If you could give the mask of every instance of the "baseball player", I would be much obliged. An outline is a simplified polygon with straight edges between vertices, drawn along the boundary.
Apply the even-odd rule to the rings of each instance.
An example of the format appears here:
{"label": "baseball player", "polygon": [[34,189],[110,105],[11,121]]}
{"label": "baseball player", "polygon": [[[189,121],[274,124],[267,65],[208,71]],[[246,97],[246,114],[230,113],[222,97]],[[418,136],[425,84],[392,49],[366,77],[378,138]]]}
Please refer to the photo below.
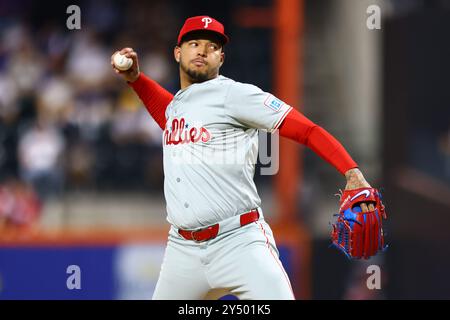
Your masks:
{"label": "baseball player", "polygon": [[[167,219],[171,226],[164,258],[153,299],[217,299],[226,294],[232,294],[241,299],[295,299],[289,279],[282,265],[271,228],[264,219],[260,198],[253,180],[258,146],[258,130],[274,131],[279,130],[280,135],[292,139],[309,147],[347,178],[346,190],[370,190],[370,185],[366,182],[357,165],[334,137],[283,101],[253,85],[238,82],[218,74],[225,58],[224,46],[229,40],[221,23],[208,16],[195,16],[187,19],[180,31],[174,51],[174,57],[179,66],[181,88],[174,96],[140,71],[137,53],[130,48],[124,48],[119,52],[134,61],[132,67],[124,72],[114,67],[113,54],[111,62],[116,73],[120,73],[138,95],[153,118],[162,129],[163,157],[165,179],[164,189],[167,206]],[[362,212],[374,211],[373,201],[360,202]]]}

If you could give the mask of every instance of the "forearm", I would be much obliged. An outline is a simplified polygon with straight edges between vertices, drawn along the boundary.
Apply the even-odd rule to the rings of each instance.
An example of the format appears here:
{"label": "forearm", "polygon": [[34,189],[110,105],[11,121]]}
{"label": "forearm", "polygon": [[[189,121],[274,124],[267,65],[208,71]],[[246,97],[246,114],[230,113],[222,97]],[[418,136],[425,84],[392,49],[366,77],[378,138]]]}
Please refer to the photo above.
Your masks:
{"label": "forearm", "polygon": [[325,130],[308,119],[296,110],[292,110],[285,119],[280,127],[280,135],[291,139],[307,146],[322,158],[336,168],[343,175],[352,168],[357,168],[358,166],[345,149],[334,137]]}
{"label": "forearm", "polygon": [[164,130],[166,120],[165,117],[165,112],[168,105],[173,99],[173,95],[158,84],[158,83],[151,79],[141,72],[137,80],[133,82],[127,82],[132,87],[139,97],[152,117],[157,122],[160,127]]}

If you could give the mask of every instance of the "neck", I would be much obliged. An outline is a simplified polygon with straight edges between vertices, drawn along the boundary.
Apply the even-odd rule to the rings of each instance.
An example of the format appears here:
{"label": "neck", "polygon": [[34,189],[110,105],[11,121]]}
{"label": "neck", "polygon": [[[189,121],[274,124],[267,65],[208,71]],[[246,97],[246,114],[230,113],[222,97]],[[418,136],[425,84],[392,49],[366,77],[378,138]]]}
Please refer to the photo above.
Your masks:
{"label": "neck", "polygon": [[[197,83],[197,82],[193,80],[190,76],[181,70],[180,71],[180,86],[182,90],[195,83]],[[215,78],[219,75],[217,74],[215,74],[215,75],[207,80],[204,81],[207,81]]]}
{"label": "neck", "polygon": [[182,90],[186,88],[192,84],[193,84],[193,82],[191,78],[185,73],[180,70],[180,85]]}

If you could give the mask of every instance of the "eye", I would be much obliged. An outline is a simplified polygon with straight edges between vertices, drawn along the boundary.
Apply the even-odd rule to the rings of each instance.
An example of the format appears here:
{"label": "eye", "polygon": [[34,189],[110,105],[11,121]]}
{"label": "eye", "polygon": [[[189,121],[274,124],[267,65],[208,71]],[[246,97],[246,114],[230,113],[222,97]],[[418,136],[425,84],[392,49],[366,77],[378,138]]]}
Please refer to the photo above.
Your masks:
{"label": "eye", "polygon": [[219,46],[218,45],[214,43],[210,43],[209,45],[210,49],[214,51],[218,50]]}
{"label": "eye", "polygon": [[190,41],[192,42],[189,42],[189,46],[193,47],[197,47],[198,45],[198,43],[194,41]]}

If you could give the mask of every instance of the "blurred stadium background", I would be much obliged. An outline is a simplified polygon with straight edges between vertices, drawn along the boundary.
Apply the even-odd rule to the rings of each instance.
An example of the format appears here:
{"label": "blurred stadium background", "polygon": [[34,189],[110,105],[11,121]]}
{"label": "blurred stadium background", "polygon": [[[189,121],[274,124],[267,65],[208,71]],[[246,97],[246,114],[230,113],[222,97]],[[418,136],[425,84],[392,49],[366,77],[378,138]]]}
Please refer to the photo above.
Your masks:
{"label": "blurred stadium background", "polygon": [[[450,299],[450,232],[450,91],[447,84],[450,71],[450,0],[318,0],[140,1],[61,1],[1,0],[0,5],[0,299],[151,299],[163,254],[168,226],[165,220],[161,140],[161,132],[131,89],[111,71],[110,56],[116,50],[129,45],[138,52],[142,70],[174,94],[178,89],[178,69],[171,55],[178,31],[187,17],[202,14],[213,16],[224,23],[232,42],[225,48],[226,61],[220,73],[239,81],[252,83],[292,104],[336,136],[360,165],[370,184],[383,188],[389,217],[387,228],[390,247],[386,253],[368,261],[349,261],[329,246],[330,222],[337,206],[336,192],[346,184],[338,173],[309,150],[284,141],[281,146],[280,173],[276,176],[254,176],[262,198],[265,215],[272,226],[298,299]],[[366,267],[372,264],[381,266],[382,290],[368,290]],[[66,8],[74,3],[81,8],[81,30],[68,30]],[[381,30],[369,30],[366,25],[368,5],[381,7]],[[81,290],[67,290],[68,265],[78,265],[81,270]]]}

